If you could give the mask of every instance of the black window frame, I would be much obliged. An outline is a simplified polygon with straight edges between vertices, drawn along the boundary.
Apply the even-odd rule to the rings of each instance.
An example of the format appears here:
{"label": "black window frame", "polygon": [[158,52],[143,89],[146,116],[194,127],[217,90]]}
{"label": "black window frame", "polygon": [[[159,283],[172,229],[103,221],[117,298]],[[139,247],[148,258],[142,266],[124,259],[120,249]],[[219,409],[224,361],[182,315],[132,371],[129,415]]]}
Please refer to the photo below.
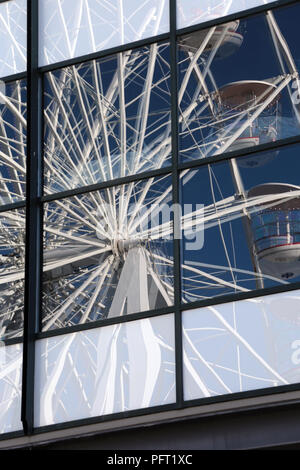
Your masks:
{"label": "black window frame", "polygon": [[[169,0],[170,12],[170,28],[169,32],[120,46],[45,66],[39,67],[38,60],[38,16],[39,0],[27,0],[27,71],[1,78],[5,82],[27,78],[27,152],[26,201],[17,202],[0,207],[0,212],[26,207],[26,245],[25,270],[24,327],[23,337],[5,341],[6,345],[23,343],[22,410],[21,418],[23,425],[23,431],[1,434],[0,440],[23,435],[27,435],[127,417],[144,415],[161,411],[176,410],[192,406],[281,393],[300,389],[300,383],[237,393],[188,401],[184,401],[183,388],[182,328],[182,312],[202,307],[263,296],[300,289],[300,282],[284,286],[276,286],[243,293],[232,294],[220,297],[183,304],[181,298],[181,274],[180,221],[175,219],[173,247],[174,263],[174,306],[133,314],[129,316],[97,321],[92,323],[42,332],[40,319],[41,303],[43,205],[47,202],[148,178],[168,174],[172,176],[173,204],[180,204],[180,193],[179,176],[182,171],[261,152],[300,143],[300,136],[279,140],[273,143],[263,144],[251,149],[225,153],[221,155],[191,162],[180,163],[178,157],[178,101],[177,40],[182,35],[239,19],[247,18],[260,13],[299,3],[299,0],[280,0],[261,6],[181,29],[177,29],[176,20],[176,0]],[[162,169],[130,176],[49,195],[43,195],[43,77],[45,73],[73,65],[156,43],[162,41],[170,41],[171,91],[171,122],[172,164]],[[174,313],[175,331],[176,402],[172,404],[119,413],[63,423],[38,428],[34,428],[34,403],[35,341],[39,339],[125,322],[167,314]],[[10,0],[0,0],[1,4]]]}

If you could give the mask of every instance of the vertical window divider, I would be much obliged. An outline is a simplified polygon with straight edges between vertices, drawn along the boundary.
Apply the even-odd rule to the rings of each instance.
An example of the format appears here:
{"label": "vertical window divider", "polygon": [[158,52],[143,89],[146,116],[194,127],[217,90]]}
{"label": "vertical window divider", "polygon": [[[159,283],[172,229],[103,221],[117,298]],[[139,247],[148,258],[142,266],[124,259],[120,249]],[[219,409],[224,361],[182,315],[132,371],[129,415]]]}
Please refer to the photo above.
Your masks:
{"label": "vertical window divider", "polygon": [[173,201],[173,234],[174,238],[173,242],[174,250],[174,302],[175,324],[175,348],[176,392],[176,402],[179,409],[183,406],[183,384],[182,345],[181,302],[181,284],[180,251],[181,225],[180,195],[179,186],[178,149],[178,85],[177,62],[177,43],[176,30],[177,26],[176,15],[176,0],[170,0],[169,4],[170,8],[170,62],[171,84],[171,137],[172,159],[172,175]]}
{"label": "vertical window divider", "polygon": [[25,258],[25,287],[24,310],[23,355],[22,388],[22,397],[21,418],[25,434],[32,434],[34,426],[34,378],[35,356],[35,335],[38,330],[40,312],[41,256],[41,240],[42,228],[41,207],[42,175],[41,152],[42,96],[41,79],[38,69],[38,0],[27,0],[27,148],[26,183],[26,232],[25,241],[26,245]]}

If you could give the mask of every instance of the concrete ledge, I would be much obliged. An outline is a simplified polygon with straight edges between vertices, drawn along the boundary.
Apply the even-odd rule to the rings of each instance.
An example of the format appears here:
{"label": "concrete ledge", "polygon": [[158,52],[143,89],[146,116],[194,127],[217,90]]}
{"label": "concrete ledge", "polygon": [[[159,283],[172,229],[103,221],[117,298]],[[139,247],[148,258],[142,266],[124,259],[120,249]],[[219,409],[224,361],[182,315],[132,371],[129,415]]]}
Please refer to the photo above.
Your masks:
{"label": "concrete ledge", "polygon": [[[230,425],[240,420],[237,418],[243,414],[245,426],[249,416],[272,416],[273,422],[277,414],[279,420],[278,425],[281,429],[281,441],[275,438],[268,443],[266,439],[261,442],[261,446],[297,442],[298,436],[300,442],[300,391],[269,395],[208,404],[169,411],[154,413],[79,426],[39,433],[29,436],[24,436],[0,441],[0,449],[35,448],[40,449],[53,446],[55,442],[60,449],[64,445],[71,446],[95,437],[94,442],[98,441],[97,436],[102,436],[95,448],[106,449],[99,444],[110,441],[110,435],[113,436],[115,450],[117,444],[116,433],[129,435],[142,427],[144,436],[146,428],[168,426],[172,423],[171,429],[175,430],[174,424],[178,423],[178,433],[183,429],[184,423],[189,423],[190,428],[192,420],[200,424],[205,419],[205,427],[215,424],[220,431],[220,422],[230,435]],[[283,426],[283,413],[287,416],[286,411],[292,408],[299,411],[298,418],[299,426],[293,440],[292,434],[286,441],[287,434]],[[155,434],[150,438],[156,449],[160,442],[165,446],[169,443],[161,439],[158,432],[159,441],[155,443]],[[253,445],[259,448],[260,444],[259,439],[256,439]],[[251,429],[256,425],[251,421]],[[169,445],[174,445],[174,438]],[[184,439],[182,444],[188,445]],[[214,434],[213,427],[210,432]],[[252,447],[250,441],[248,447]],[[254,435],[258,434],[256,429]],[[131,441],[131,447],[126,447],[133,449]],[[124,443],[124,436],[121,441]],[[265,422],[267,427],[267,417]],[[246,441],[242,444],[246,446]],[[234,429],[231,430],[235,434]]]}

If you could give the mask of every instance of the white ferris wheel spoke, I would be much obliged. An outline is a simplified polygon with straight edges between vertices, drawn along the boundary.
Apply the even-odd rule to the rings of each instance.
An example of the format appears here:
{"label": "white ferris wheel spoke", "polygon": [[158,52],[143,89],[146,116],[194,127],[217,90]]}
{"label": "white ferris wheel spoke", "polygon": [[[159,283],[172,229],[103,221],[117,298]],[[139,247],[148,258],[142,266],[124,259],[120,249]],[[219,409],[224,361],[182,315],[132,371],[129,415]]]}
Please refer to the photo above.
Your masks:
{"label": "white ferris wheel spoke", "polygon": [[[174,229],[171,220],[149,224],[163,205],[172,202],[172,187],[170,175],[128,182],[89,193],[78,194],[45,204],[44,233],[44,330],[154,309],[159,305],[171,307],[174,302],[173,259],[164,245],[171,246]],[[45,116],[46,145],[44,150],[46,195],[90,185],[127,177],[151,170],[159,170],[171,162],[170,68],[165,52],[170,45],[158,43],[53,72],[46,73]],[[250,103],[246,111],[235,109],[235,118],[227,111],[221,116],[216,111],[216,98],[219,88],[212,66],[231,25],[224,27],[210,51],[208,46],[216,31],[216,26],[206,31],[195,53],[187,52],[180,65],[183,69],[178,98],[178,118],[182,136],[188,143],[180,150],[185,157],[195,150],[198,158],[224,153],[260,117],[285,88],[291,92],[292,79],[298,77],[295,61],[273,15],[267,12],[267,19],[282,75],[270,79],[270,88],[259,96],[255,105]],[[239,200],[233,190],[230,196],[222,194],[222,183],[209,166],[209,203],[201,210],[192,210],[180,218],[183,232],[187,235],[203,230],[216,229],[224,260],[217,264],[187,259],[181,264],[184,299],[199,300],[209,298],[211,292],[249,292],[249,283],[260,278],[285,285],[288,281],[239,266],[237,262],[238,251],[231,222],[259,212],[261,205],[268,209],[291,199],[289,192]],[[224,372],[235,374],[241,390],[245,377],[272,384],[287,382],[240,332],[236,311],[232,316],[232,324],[213,307],[209,307],[219,326],[219,343],[227,336],[234,342],[234,360],[230,366],[220,360],[212,361],[193,344],[191,332],[183,331],[184,338],[208,375],[226,393],[232,393],[232,384]],[[9,170],[1,179],[1,191],[8,203],[24,197],[26,169],[26,123],[23,90],[20,82],[10,97],[0,96],[4,101],[0,122],[0,159]],[[63,44],[56,37],[53,47],[63,57],[65,47],[70,57],[76,55],[80,42],[82,25],[86,23],[87,36],[93,50],[99,50],[90,1],[78,0],[70,32],[62,2],[56,2],[57,10],[56,17],[62,27]],[[138,40],[156,16],[155,35],[158,30],[166,2],[161,0],[158,9],[150,8],[142,23],[137,25],[133,23],[134,15],[152,2],[145,0],[122,22],[127,3],[120,0],[116,9],[110,2],[102,2],[104,8],[115,16],[116,22],[103,45],[119,32],[122,44],[132,32]],[[103,362],[97,392],[103,397],[102,410],[109,412],[113,406],[116,375],[120,370],[117,354],[117,344],[120,340],[118,325],[112,342],[106,346],[111,352],[109,367]],[[20,256],[25,216],[17,212],[6,217],[19,235],[10,241],[4,225],[0,227],[0,248],[3,252],[13,248]],[[7,268],[0,272],[0,284],[8,297],[11,283],[16,286],[24,281],[24,271],[20,264],[9,263],[6,255]],[[61,352],[55,374],[48,377],[43,403],[53,409],[50,398],[66,362],[71,361],[68,352],[72,339]],[[216,391],[198,375],[193,361],[185,355],[186,368],[205,396],[211,396]],[[249,373],[243,362],[242,350],[261,365],[272,377]],[[155,378],[161,367],[158,348],[155,364],[143,372],[143,382],[148,383],[151,372]],[[79,389],[85,390],[75,361],[70,367]],[[149,342],[144,342],[144,350],[149,354],[153,338],[149,325],[139,332],[149,336]],[[122,404],[125,408],[125,384],[128,373],[125,366],[122,370]],[[7,313],[12,318],[20,313],[20,307],[9,302]],[[186,169],[180,176],[183,187],[193,175]],[[55,398],[55,409],[59,409],[63,394],[63,386]],[[83,396],[82,406],[98,407]],[[150,397],[141,394],[141,401],[146,407]],[[204,138],[209,128],[211,132],[209,142]],[[155,99],[160,103],[160,109],[154,109]],[[293,192],[293,197],[299,197],[300,190]],[[298,107],[294,112],[300,122]],[[52,51],[47,51],[50,61]],[[129,355],[136,353],[133,347]]]}

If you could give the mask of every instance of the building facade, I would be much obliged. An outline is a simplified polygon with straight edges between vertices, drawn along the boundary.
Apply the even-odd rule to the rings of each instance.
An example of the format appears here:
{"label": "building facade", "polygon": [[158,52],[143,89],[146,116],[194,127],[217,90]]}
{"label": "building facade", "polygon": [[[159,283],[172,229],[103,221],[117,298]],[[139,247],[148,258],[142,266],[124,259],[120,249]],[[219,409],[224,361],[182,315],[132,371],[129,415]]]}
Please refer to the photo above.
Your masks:
{"label": "building facade", "polygon": [[[300,183],[298,155],[300,147],[300,55],[298,31],[300,1],[224,0],[30,0],[8,0],[0,2],[1,37],[0,74],[0,398],[0,448],[48,445],[76,437],[97,448],[113,445],[143,448],[247,448],[297,444],[300,389]],[[139,429],[148,425],[144,440],[138,440]]]}

